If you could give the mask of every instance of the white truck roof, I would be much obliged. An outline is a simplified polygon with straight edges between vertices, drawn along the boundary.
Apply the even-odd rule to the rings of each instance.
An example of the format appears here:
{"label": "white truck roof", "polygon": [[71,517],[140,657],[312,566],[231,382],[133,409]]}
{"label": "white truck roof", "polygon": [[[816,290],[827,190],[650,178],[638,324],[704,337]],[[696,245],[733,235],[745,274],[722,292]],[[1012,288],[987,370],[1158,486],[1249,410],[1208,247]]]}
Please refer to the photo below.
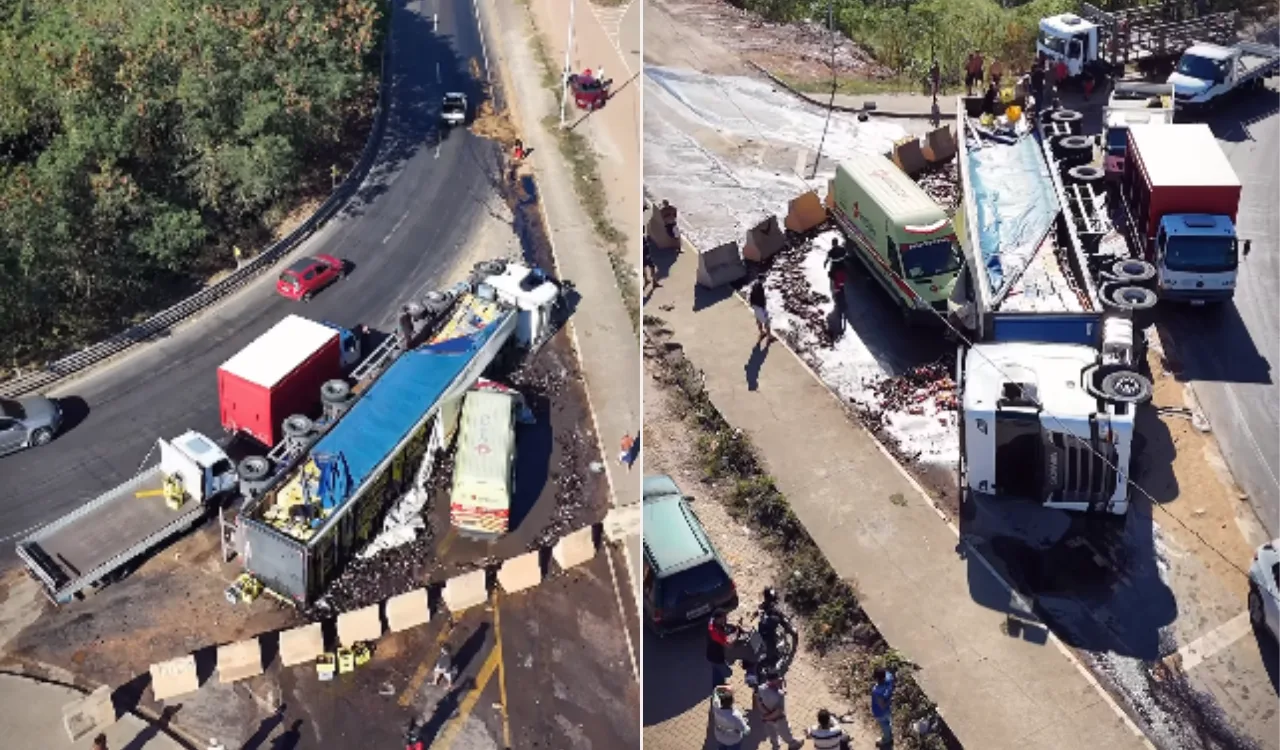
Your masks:
{"label": "white truck roof", "polygon": [[1213,44],[1201,43],[1192,46],[1185,51],[1184,54],[1202,58],[1221,61],[1229,58],[1236,53],[1234,49]]}
{"label": "white truck roof", "polygon": [[1135,124],[1130,127],[1130,133],[1138,157],[1153,185],[1185,187],[1206,186],[1240,185],[1239,179],[1208,125],[1204,123],[1177,123],[1173,124]]}
{"label": "white truck roof", "polygon": [[220,368],[230,374],[265,388],[272,388],[299,365],[340,334],[334,328],[294,315],[289,315],[228,360]]}

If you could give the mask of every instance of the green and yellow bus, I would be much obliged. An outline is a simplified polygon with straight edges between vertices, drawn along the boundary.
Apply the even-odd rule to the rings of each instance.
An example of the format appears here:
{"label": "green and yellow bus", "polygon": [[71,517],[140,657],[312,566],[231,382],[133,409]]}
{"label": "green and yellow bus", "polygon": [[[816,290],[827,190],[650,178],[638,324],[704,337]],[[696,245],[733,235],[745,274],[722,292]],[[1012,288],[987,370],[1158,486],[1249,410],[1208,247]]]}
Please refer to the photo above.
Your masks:
{"label": "green and yellow bus", "polygon": [[940,324],[948,311],[947,304],[963,263],[956,230],[946,212],[888,158],[870,154],[859,154],[838,166],[832,185],[833,198],[829,205],[832,218],[846,236],[857,257],[903,311],[908,323]]}

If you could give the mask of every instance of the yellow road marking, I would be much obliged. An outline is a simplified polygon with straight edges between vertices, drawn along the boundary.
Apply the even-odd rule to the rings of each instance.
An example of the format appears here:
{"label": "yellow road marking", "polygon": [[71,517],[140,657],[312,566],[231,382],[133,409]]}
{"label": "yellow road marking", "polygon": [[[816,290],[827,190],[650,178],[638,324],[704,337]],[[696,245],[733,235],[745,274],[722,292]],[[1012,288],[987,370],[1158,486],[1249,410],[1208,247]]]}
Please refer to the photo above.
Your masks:
{"label": "yellow road marking", "polygon": [[512,748],[505,677],[505,660],[503,656],[503,644],[501,635],[499,597],[498,589],[494,588],[492,602],[494,616],[495,648],[499,655],[499,666],[498,670],[500,703],[504,742],[504,750]]}
{"label": "yellow road marking", "polygon": [[415,671],[406,687],[397,700],[400,707],[409,707],[433,665],[433,660],[438,654],[440,648],[452,630],[452,623],[446,623],[437,637],[433,645]]}
{"label": "yellow road marking", "polygon": [[140,491],[135,493],[135,497],[141,498],[144,497],[160,496],[164,494],[163,490],[156,489],[158,490],[152,490]]}
{"label": "yellow road marking", "polygon": [[438,560],[442,558],[447,554],[451,547],[458,537],[456,527],[451,526],[441,540],[436,550],[436,559]]}
{"label": "yellow road marking", "polygon": [[462,701],[458,710],[437,741],[432,743],[433,747],[439,750],[450,750],[464,724],[471,714],[498,666],[501,658],[500,648],[495,646],[491,651],[482,666],[475,680],[475,686]]}

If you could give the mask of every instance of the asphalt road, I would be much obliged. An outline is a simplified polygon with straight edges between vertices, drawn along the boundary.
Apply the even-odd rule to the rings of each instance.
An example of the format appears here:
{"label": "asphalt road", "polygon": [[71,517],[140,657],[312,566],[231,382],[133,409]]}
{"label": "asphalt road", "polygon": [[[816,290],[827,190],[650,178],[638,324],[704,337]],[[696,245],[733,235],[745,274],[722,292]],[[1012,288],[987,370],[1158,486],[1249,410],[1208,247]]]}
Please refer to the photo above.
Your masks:
{"label": "asphalt road", "polygon": [[275,296],[273,272],[169,336],[51,393],[64,401],[70,427],[50,445],[0,459],[0,560],[12,559],[15,538],[52,520],[132,476],[157,437],[171,438],[189,429],[220,436],[215,373],[219,365],[290,312],[351,327],[363,323],[387,329],[399,304],[432,288],[452,284],[451,271],[464,252],[471,229],[497,199],[492,188],[500,155],[495,145],[460,128],[442,138],[436,127],[440,100],[446,89],[464,91],[475,107],[480,101],[483,86],[472,75],[486,76],[487,58],[472,0],[394,0],[393,5],[391,73],[394,77],[386,133],[374,166],[352,203],[304,246],[305,253],[330,253],[352,263],[352,274],[305,305]]}
{"label": "asphalt road", "polygon": [[1267,91],[1246,95],[1218,113],[1206,117],[1244,186],[1237,230],[1242,238],[1252,240],[1252,253],[1241,263],[1235,303],[1216,310],[1187,310],[1161,315],[1169,322],[1182,371],[1178,378],[1193,382],[1195,391],[1234,477],[1248,495],[1263,524],[1273,538],[1280,535],[1280,394],[1277,384],[1280,357],[1280,236],[1276,208],[1280,203],[1277,170],[1280,163],[1280,97],[1273,81]]}

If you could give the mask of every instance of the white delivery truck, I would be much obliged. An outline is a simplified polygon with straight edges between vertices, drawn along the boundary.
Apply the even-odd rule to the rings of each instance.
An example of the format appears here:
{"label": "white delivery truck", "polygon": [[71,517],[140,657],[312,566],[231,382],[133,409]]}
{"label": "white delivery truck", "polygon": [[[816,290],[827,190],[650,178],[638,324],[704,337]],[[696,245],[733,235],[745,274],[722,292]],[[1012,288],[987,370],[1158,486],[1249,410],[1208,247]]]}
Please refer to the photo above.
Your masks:
{"label": "white delivery truck", "polygon": [[1175,89],[1176,105],[1180,108],[1195,109],[1210,106],[1233,92],[1262,88],[1267,78],[1280,71],[1280,48],[1264,44],[1241,42],[1229,46],[1205,43],[1196,44],[1183,53],[1174,71],[1167,80]]}
{"label": "white delivery truck", "polygon": [[466,393],[463,401],[458,438],[450,506],[451,522],[463,536],[484,539],[494,539],[508,532],[514,491],[516,394],[499,390],[473,390]]}

